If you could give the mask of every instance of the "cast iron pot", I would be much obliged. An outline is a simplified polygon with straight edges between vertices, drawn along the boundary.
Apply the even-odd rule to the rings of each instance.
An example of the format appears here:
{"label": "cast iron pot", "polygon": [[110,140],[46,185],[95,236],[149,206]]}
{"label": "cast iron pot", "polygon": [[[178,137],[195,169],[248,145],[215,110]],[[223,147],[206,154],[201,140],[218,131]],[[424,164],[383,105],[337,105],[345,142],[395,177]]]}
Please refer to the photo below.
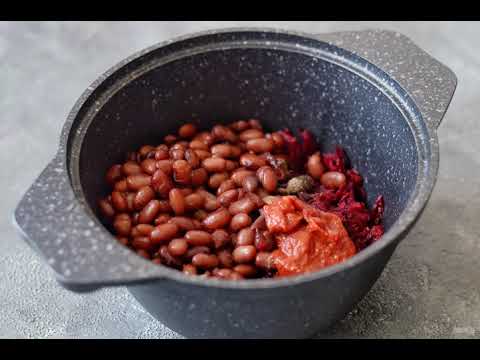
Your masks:
{"label": "cast iron pot", "polygon": [[[66,120],[57,155],[26,193],[15,211],[15,222],[25,238],[54,270],[57,279],[64,287],[77,292],[90,291],[106,286],[125,285],[143,307],[166,326],[188,337],[291,338],[309,337],[345,316],[375,283],[398,244],[420,216],[432,191],[438,170],[439,154],[436,130],[452,98],[456,85],[456,75],[400,34],[387,31],[346,32],[317,35],[262,29],[230,29],[199,33],[150,47],[124,60],[97,79],[80,97]],[[383,238],[347,261],[317,272],[291,278],[247,280],[235,282],[201,279],[185,276],[181,272],[151,263],[118,243],[98,218],[97,198],[106,194],[104,175],[109,166],[122,160],[126,152],[148,143],[160,144],[163,136],[176,130],[184,122],[198,118],[202,127],[251,117],[261,119],[268,129],[309,128],[322,144],[323,150],[330,150],[336,143],[344,146],[354,166],[364,175],[370,204],[375,196],[383,194],[386,202],[385,219],[386,232]]]}

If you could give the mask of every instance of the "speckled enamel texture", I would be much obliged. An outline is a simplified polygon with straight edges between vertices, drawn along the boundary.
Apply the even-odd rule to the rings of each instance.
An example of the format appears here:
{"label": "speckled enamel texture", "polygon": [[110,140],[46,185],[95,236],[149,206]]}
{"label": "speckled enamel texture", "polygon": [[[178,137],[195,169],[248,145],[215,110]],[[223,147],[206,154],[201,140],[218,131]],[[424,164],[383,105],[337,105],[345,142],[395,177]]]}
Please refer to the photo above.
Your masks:
{"label": "speckled enamel texture", "polygon": [[[71,290],[84,291],[107,285],[129,285],[132,293],[147,310],[171,328],[190,337],[305,337],[341,318],[370,288],[379,276],[395,247],[421,214],[433,188],[438,168],[438,144],[435,130],[444,115],[456,87],[456,79],[452,72],[399,34],[379,30],[325,34],[316,36],[283,31],[255,29],[235,29],[201,33],[154,46],[129,57],[102,75],[80,98],[69,115],[62,133],[58,154],[28,191],[16,210],[15,219],[25,237],[53,268],[59,281]],[[369,200],[384,193],[386,201],[386,233],[382,239],[346,262],[315,273],[279,280],[268,279],[231,282],[190,278],[177,271],[152,264],[117,243],[97,217],[96,198],[104,193],[103,175],[109,166],[122,158],[126,152],[146,143],[160,143],[163,136],[177,128],[181,122],[197,118],[206,129],[215,123],[251,117],[262,119],[268,129],[307,127],[315,134],[324,149],[331,149],[337,142],[345,147],[355,167],[364,173]]]}

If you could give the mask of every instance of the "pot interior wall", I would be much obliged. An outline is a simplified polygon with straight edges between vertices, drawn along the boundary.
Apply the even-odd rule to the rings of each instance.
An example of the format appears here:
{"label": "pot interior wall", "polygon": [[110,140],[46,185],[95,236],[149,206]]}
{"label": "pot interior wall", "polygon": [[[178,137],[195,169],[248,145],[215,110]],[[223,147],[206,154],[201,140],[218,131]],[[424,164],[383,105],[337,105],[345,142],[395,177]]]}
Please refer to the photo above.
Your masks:
{"label": "pot interior wall", "polygon": [[87,201],[97,214],[96,199],[107,192],[103,177],[109,166],[124,160],[125,153],[136,149],[143,144],[160,144],[164,136],[173,132],[183,123],[195,120],[204,128],[233,120],[259,118],[269,130],[307,128],[315,134],[323,150],[332,150],[336,143],[344,146],[354,166],[364,175],[370,204],[378,194],[384,194],[386,203],[385,222],[387,230],[403,210],[415,184],[417,173],[417,161],[415,140],[407,122],[394,104],[378,89],[370,83],[345,69],[326,61],[298,53],[259,48],[213,51],[191,56],[162,65],[133,80],[119,90],[98,112],[87,131],[82,146],[80,158],[80,179]]}

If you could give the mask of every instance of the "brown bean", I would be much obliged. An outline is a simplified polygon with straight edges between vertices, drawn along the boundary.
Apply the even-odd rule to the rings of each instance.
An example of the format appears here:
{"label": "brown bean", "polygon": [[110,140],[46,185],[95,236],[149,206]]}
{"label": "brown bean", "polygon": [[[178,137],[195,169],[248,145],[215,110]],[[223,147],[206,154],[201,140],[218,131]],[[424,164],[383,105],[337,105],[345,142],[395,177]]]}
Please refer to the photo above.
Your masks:
{"label": "brown bean", "polygon": [[224,172],[226,167],[226,163],[225,159],[221,158],[215,158],[211,157],[206,159],[202,161],[202,166],[209,172]]}
{"label": "brown bean", "polygon": [[155,150],[155,147],[150,145],[145,145],[141,147],[138,152],[139,154],[142,158],[146,158],[147,156],[150,152]]}
{"label": "brown bean", "polygon": [[174,148],[172,147],[169,152],[169,155],[171,159],[175,161],[178,160],[184,160],[185,150],[183,147],[178,147]]}
{"label": "brown bean", "polygon": [[209,211],[213,211],[217,209],[220,205],[220,204],[217,198],[212,194],[202,189],[198,189],[200,190],[197,190],[197,193],[204,197],[205,201],[204,206],[205,210]]}
{"label": "brown bean", "polygon": [[185,235],[185,237],[188,243],[193,246],[210,246],[213,242],[213,240],[212,235],[205,231],[199,230],[189,230]]}
{"label": "brown bean", "polygon": [[160,211],[160,206],[161,208],[160,202],[157,200],[152,200],[147,203],[147,204],[142,210],[139,215],[138,220],[139,223],[148,224],[152,222]]}
{"label": "brown bean", "polygon": [[127,184],[126,179],[124,179],[117,181],[114,185],[114,187],[113,187],[115,191],[123,192],[127,192],[128,191],[128,187]]}
{"label": "brown bean", "polygon": [[254,246],[250,245],[245,245],[241,246],[237,246],[234,250],[232,254],[235,262],[240,264],[252,262],[255,260],[256,254],[256,250]]}
{"label": "brown bean", "polygon": [[164,137],[164,141],[165,143],[170,145],[171,144],[175,143],[177,141],[177,137],[174,135],[170,134]]}
{"label": "brown bean", "polygon": [[246,197],[250,198],[255,204],[256,207],[258,208],[262,208],[265,204],[263,201],[257,194],[253,193],[246,193],[245,196]]}
{"label": "brown bean", "polygon": [[218,187],[217,192],[217,196],[229,190],[235,189],[236,187],[236,185],[234,181],[230,179],[223,181],[221,185]]}
{"label": "brown bean", "polygon": [[246,278],[248,278],[252,277],[256,275],[257,269],[254,267],[256,266],[245,264],[241,264],[237,265],[233,268],[234,272],[235,272],[241,275]]}
{"label": "brown bean", "polygon": [[222,267],[228,268],[232,268],[234,265],[233,257],[231,252],[228,250],[219,250],[217,254],[219,261]]}
{"label": "brown bean", "polygon": [[259,120],[255,119],[249,119],[248,122],[251,128],[256,129],[263,130],[263,128]]}
{"label": "brown bean", "polygon": [[219,195],[217,199],[221,206],[226,207],[230,206],[231,203],[238,200],[239,191],[236,189],[231,189],[233,190],[228,190]]}
{"label": "brown bean", "polygon": [[186,185],[190,183],[191,181],[191,176],[192,168],[189,163],[185,160],[175,160],[172,166],[174,181],[180,184]]}
{"label": "brown bean", "polygon": [[200,186],[204,184],[208,179],[208,172],[203,168],[199,168],[194,170],[193,170],[191,174],[191,181],[192,185],[196,186]]}
{"label": "brown bean", "polygon": [[150,201],[155,198],[155,193],[153,189],[149,186],[146,186],[139,189],[134,198],[134,208],[137,210],[141,210]]}
{"label": "brown bean", "polygon": [[189,143],[189,147],[192,149],[196,150],[197,155],[199,155],[197,152],[197,150],[201,150],[206,151],[210,148],[209,147],[204,141],[198,140],[193,140]]}
{"label": "brown bean", "polygon": [[191,188],[182,188],[180,189],[179,189],[183,195],[185,197],[193,193],[193,189]]}
{"label": "brown bean", "polygon": [[227,141],[233,143],[237,142],[237,135],[229,128],[225,126],[221,125],[217,125],[212,128],[212,135],[213,135],[215,139],[222,141]]}
{"label": "brown bean", "polygon": [[274,192],[277,188],[277,186],[278,180],[274,170],[272,168],[268,166],[264,166],[257,170],[257,176],[260,182],[266,191],[270,192]]}
{"label": "brown bean", "polygon": [[175,188],[170,190],[169,195],[169,202],[171,207],[176,215],[182,215],[185,211],[185,202],[184,197],[180,189]]}
{"label": "brown bean", "polygon": [[255,261],[255,265],[260,268],[267,269],[273,269],[274,267],[274,262],[270,252],[258,252]]}
{"label": "brown bean", "polygon": [[122,167],[122,171],[125,176],[129,176],[138,174],[142,174],[142,168],[134,161],[128,161],[124,163]]}
{"label": "brown bean", "polygon": [[230,175],[226,172],[222,172],[224,173],[214,173],[214,174],[210,176],[208,183],[209,187],[213,189],[217,189],[224,181],[228,180],[229,176]]}
{"label": "brown bean", "polygon": [[157,245],[163,242],[170,240],[176,236],[179,230],[178,226],[176,224],[170,223],[165,223],[167,224],[162,224],[155,227],[152,231],[150,235],[151,242],[155,245]]}
{"label": "brown bean", "polygon": [[208,214],[205,210],[201,209],[195,212],[193,216],[194,216],[195,219],[199,221],[203,221],[208,215]]}
{"label": "brown bean", "polygon": [[117,234],[117,235],[124,236],[129,236],[131,231],[132,223],[131,219],[129,215],[125,213],[121,213],[121,214],[116,215],[113,224],[113,226]]}
{"label": "brown bean", "polygon": [[271,152],[273,149],[274,145],[273,140],[265,138],[259,138],[257,139],[252,139],[247,141],[246,146],[249,151],[252,151],[256,153],[260,153]]}
{"label": "brown bean", "polygon": [[187,241],[183,238],[178,238],[171,240],[168,245],[168,249],[169,253],[173,256],[181,256],[185,254],[188,250],[188,245]]}
{"label": "brown bean", "polygon": [[169,159],[167,160],[162,160],[156,161],[156,168],[161,170],[168,176],[170,176],[172,174],[173,170],[173,161]]}
{"label": "brown bean", "polygon": [[127,186],[130,190],[137,191],[141,188],[145,186],[149,186],[151,183],[152,177],[148,175],[144,174],[134,174],[136,175],[131,175],[127,177],[126,182],[127,182]]}
{"label": "brown bean", "polygon": [[154,221],[154,223],[156,226],[159,225],[166,223],[171,219],[171,216],[168,214],[160,214]]}
{"label": "brown bean", "polygon": [[134,204],[134,200],[136,195],[137,194],[133,192],[129,192],[125,194],[125,196],[127,204],[127,210],[128,212],[132,212],[132,211],[136,210]]}
{"label": "brown bean", "polygon": [[179,229],[187,231],[194,230],[197,228],[193,220],[187,217],[176,216],[168,220],[168,223],[173,223],[177,225]]}
{"label": "brown bean", "polygon": [[184,274],[192,276],[197,274],[197,270],[195,266],[191,264],[184,264],[182,270]]}
{"label": "brown bean", "polygon": [[231,179],[235,182],[237,186],[241,187],[243,183],[244,178],[251,175],[255,175],[255,172],[244,168],[240,168],[240,169],[234,171],[234,172],[231,177]]}
{"label": "brown bean", "polygon": [[250,140],[262,138],[264,137],[264,132],[258,129],[248,129],[242,132],[241,131],[240,137],[239,135],[241,141],[246,142]]}
{"label": "brown bean", "polygon": [[240,165],[248,169],[256,170],[257,169],[267,164],[267,161],[263,158],[254,154],[248,153],[246,153],[240,156]]}
{"label": "brown bean", "polygon": [[168,266],[178,268],[183,266],[182,261],[176,257],[172,256],[169,251],[167,245],[162,245],[159,250],[157,254],[159,255],[162,260],[162,263],[166,264]]}
{"label": "brown bean", "polygon": [[150,175],[154,175],[153,174],[156,170],[156,161],[153,159],[149,158],[142,161],[141,166],[142,170],[146,173]]}
{"label": "brown bean", "polygon": [[200,164],[200,159],[193,149],[187,149],[185,152],[185,159],[191,167],[193,169],[197,168]]}
{"label": "brown bean", "polygon": [[163,148],[159,149],[158,148],[155,152],[154,158],[156,161],[165,160],[169,159],[170,156],[169,151]]}
{"label": "brown bean", "polygon": [[327,188],[334,189],[340,188],[346,184],[346,178],[344,174],[340,172],[332,171],[330,171],[323,174],[320,179],[321,184]]}
{"label": "brown bean", "polygon": [[168,176],[162,171],[163,170],[157,169],[153,175],[151,180],[151,184],[154,190],[162,196],[166,197],[171,189],[173,188],[173,184],[169,176]]}
{"label": "brown bean", "polygon": [[195,125],[191,123],[189,123],[180,127],[179,131],[178,132],[179,136],[183,138],[191,138],[196,134],[197,130]]}
{"label": "brown bean", "polygon": [[323,165],[321,156],[320,152],[316,152],[316,153],[310,156],[307,163],[307,170],[309,175],[316,179],[320,179],[325,171],[325,169]]}
{"label": "brown bean", "polygon": [[122,172],[122,165],[120,165],[116,164],[109,168],[106,174],[105,178],[108,184],[112,186],[121,179],[123,175]]}
{"label": "brown bean", "polygon": [[244,120],[239,120],[241,121],[237,121],[230,124],[230,129],[231,127],[234,131],[241,132],[249,128],[250,126],[248,122]]}
{"label": "brown bean", "polygon": [[210,150],[212,155],[212,157],[229,158],[232,154],[232,146],[228,144],[217,144],[213,146],[212,146]]}
{"label": "brown bean", "polygon": [[159,200],[159,206],[160,212],[165,213],[172,212],[173,210],[170,205],[169,201],[167,200]]}
{"label": "brown bean", "polygon": [[203,223],[206,228],[213,230],[221,228],[225,226],[229,223],[231,219],[231,215],[229,211],[225,208],[221,208],[210,214],[204,219]]}
{"label": "brown bean", "polygon": [[192,210],[201,209],[203,206],[205,202],[205,198],[199,194],[197,193],[193,193],[185,197],[185,206],[187,210]]}
{"label": "brown bean", "polygon": [[132,246],[136,249],[151,250],[153,246],[153,245],[150,240],[149,237],[145,236],[138,236],[134,238],[132,242]]}
{"label": "brown bean", "polygon": [[239,167],[239,163],[235,161],[230,160],[226,160],[225,169],[229,172],[234,170],[238,168]]}
{"label": "brown bean", "polygon": [[185,259],[189,260],[193,259],[191,258],[196,255],[201,253],[208,254],[210,253],[210,248],[206,246],[193,246],[195,247],[191,247],[184,256]]}
{"label": "brown bean", "polygon": [[203,131],[194,137],[194,140],[198,140],[204,143],[208,146],[210,147],[214,142],[214,137],[211,133],[207,131]]}
{"label": "brown bean", "polygon": [[255,229],[255,246],[258,251],[263,252],[267,251],[271,251],[274,249],[275,245],[275,241],[273,236],[270,232],[257,229],[256,231]]}
{"label": "brown bean", "polygon": [[139,212],[134,212],[132,215],[132,223],[133,225],[137,225],[138,223]]}
{"label": "brown bean", "polygon": [[248,214],[252,211],[256,209],[257,207],[254,201],[248,197],[244,197],[234,202],[229,206],[228,211],[233,215],[235,215],[239,213],[243,213]]}
{"label": "brown bean", "polygon": [[276,132],[271,134],[271,138],[274,144],[274,150],[277,151],[282,151],[285,145],[285,143],[283,137],[278,133]]}
{"label": "brown bean", "polygon": [[192,260],[192,264],[197,267],[203,269],[209,269],[214,268],[219,265],[218,264],[218,259],[216,255],[206,254],[201,253],[194,256],[193,256]]}
{"label": "brown bean", "polygon": [[153,231],[154,227],[154,226],[147,224],[139,224],[133,229],[136,229],[137,233],[142,236],[149,236],[152,231]]}
{"label": "brown bean", "polygon": [[228,232],[222,229],[217,229],[212,233],[212,237],[214,242],[215,248],[218,249],[224,247],[230,243],[230,236]]}
{"label": "brown bean", "polygon": [[253,245],[255,241],[255,234],[253,230],[249,228],[244,228],[238,232],[235,246],[238,246]]}
{"label": "brown bean", "polygon": [[106,218],[113,218],[114,214],[115,216],[115,211],[111,203],[111,202],[106,199],[101,199],[98,201],[98,205],[101,212]]}
{"label": "brown bean", "polygon": [[127,211],[127,202],[124,194],[117,191],[113,191],[111,195],[111,199],[113,207],[119,212],[123,212]]}
{"label": "brown bean", "polygon": [[242,185],[243,189],[247,192],[254,192],[257,190],[259,183],[258,178],[255,176],[251,175],[244,178]]}
{"label": "brown bean", "polygon": [[195,153],[201,162],[202,161],[206,159],[211,157],[211,153],[209,151],[198,149],[197,149],[193,151],[195,151]]}
{"label": "brown bean", "polygon": [[230,228],[234,231],[238,231],[252,224],[252,220],[249,215],[243,213],[239,213],[232,217],[230,224]]}

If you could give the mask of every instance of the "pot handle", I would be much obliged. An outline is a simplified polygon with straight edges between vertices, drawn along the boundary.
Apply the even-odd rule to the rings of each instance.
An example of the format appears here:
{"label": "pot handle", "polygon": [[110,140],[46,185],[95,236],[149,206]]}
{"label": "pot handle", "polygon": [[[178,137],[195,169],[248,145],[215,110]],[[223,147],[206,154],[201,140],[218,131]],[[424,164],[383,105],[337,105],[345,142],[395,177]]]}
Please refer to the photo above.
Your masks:
{"label": "pot handle", "polygon": [[430,129],[436,130],[440,124],[447,110],[457,85],[457,79],[454,73],[447,67],[432,57],[416,45],[407,37],[395,31],[381,30],[367,30],[363,31],[342,32],[314,35],[320,40],[352,52],[372,63],[387,73],[409,93],[419,108]]}
{"label": "pot handle", "polygon": [[134,255],[131,250],[120,244],[116,240],[98,220],[93,214],[87,204],[81,203],[72,190],[62,154],[57,154],[35,181],[25,194],[15,209],[13,222],[24,239],[52,268],[58,281],[67,289],[78,292],[92,291],[107,285],[122,285],[161,278],[164,267],[154,266],[149,262],[139,256]]}

